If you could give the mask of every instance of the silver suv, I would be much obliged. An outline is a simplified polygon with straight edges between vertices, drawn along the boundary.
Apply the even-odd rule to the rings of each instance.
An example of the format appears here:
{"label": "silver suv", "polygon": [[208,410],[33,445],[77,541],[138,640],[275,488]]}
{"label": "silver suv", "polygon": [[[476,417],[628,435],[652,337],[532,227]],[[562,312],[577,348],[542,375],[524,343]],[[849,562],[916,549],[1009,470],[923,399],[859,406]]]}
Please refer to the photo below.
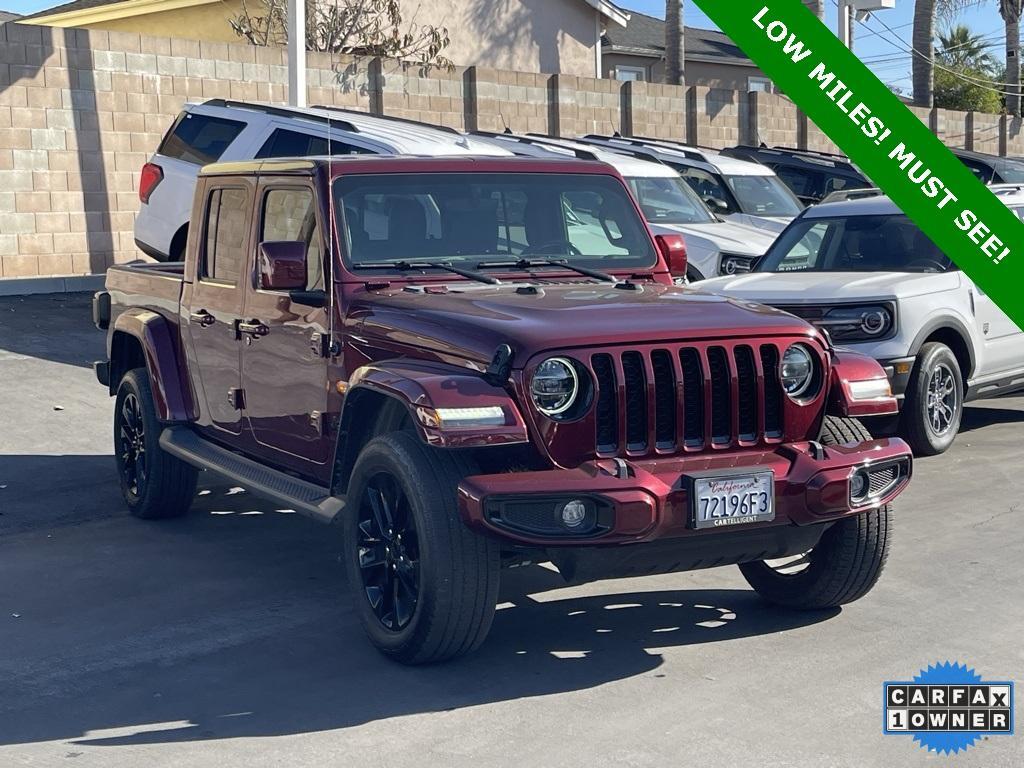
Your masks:
{"label": "silver suv", "polygon": [[[894,393],[903,402],[898,429],[919,456],[944,452],[956,438],[964,402],[1024,388],[1024,332],[885,196],[872,196],[810,207],[788,227],[751,274],[709,280],[695,286],[702,290],[768,304],[800,316],[829,331],[835,343],[872,356],[883,365]],[[1019,215],[1024,215],[1024,190],[1018,186],[992,190]]]}

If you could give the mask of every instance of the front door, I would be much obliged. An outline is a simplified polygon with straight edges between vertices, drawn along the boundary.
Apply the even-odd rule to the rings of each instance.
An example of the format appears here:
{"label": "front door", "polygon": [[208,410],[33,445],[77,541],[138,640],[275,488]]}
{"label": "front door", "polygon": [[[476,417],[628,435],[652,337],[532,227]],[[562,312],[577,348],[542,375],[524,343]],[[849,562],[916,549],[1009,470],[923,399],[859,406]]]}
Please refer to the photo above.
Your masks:
{"label": "front door", "polygon": [[202,222],[203,230],[197,241],[199,253],[196,279],[183,296],[185,306],[182,321],[186,322],[195,365],[192,366],[195,390],[202,393],[203,405],[200,409],[199,426],[222,438],[237,435],[241,433],[240,348],[236,328],[243,306],[242,276],[245,272],[250,235],[249,225],[253,191],[244,182],[236,181],[207,188]]}
{"label": "front door", "polygon": [[253,250],[263,241],[303,241],[307,243],[307,283],[305,291],[273,291],[259,289],[256,271],[247,282],[244,309],[245,328],[258,328],[257,333],[242,333],[242,386],[245,392],[245,424],[252,437],[251,450],[271,461],[283,464],[305,476],[328,482],[331,448],[327,418],[327,361],[323,355],[329,330],[324,258],[325,249],[312,187],[292,181],[270,181],[261,182],[257,211],[258,228]]}

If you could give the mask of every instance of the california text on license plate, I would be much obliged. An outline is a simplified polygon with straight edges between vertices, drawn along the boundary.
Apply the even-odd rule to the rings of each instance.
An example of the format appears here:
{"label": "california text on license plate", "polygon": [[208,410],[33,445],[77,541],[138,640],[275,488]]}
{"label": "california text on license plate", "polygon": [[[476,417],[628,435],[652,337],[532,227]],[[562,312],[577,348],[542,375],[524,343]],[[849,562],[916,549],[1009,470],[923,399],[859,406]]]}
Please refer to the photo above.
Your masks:
{"label": "california text on license plate", "polygon": [[692,485],[694,528],[721,527],[774,520],[775,515],[773,471],[745,474],[728,474],[720,476],[694,477]]}

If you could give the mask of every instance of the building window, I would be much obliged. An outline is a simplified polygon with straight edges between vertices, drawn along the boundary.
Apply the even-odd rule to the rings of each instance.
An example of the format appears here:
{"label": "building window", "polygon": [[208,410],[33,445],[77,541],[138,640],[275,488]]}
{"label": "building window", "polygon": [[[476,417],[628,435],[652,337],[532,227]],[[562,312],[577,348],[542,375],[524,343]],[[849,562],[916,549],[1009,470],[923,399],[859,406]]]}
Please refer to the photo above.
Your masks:
{"label": "building window", "polygon": [[621,66],[615,66],[615,78],[620,81],[647,81],[647,76],[646,68],[641,67]]}
{"label": "building window", "polygon": [[770,79],[761,77],[748,77],[748,91],[754,91],[770,93],[774,92],[773,82]]}

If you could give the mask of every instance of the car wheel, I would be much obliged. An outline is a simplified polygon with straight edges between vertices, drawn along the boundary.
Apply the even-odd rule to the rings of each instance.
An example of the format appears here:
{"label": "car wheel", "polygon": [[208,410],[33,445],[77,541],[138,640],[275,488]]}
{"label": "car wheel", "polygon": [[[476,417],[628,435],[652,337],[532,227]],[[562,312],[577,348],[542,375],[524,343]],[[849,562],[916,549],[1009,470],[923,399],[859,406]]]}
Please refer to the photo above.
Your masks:
{"label": "car wheel", "polygon": [[961,369],[955,356],[946,345],[931,341],[921,348],[909,381],[901,419],[901,434],[907,441],[916,455],[925,456],[941,454],[951,446],[958,432],[962,417],[964,396]]}
{"label": "car wheel", "polygon": [[[786,607],[802,609],[822,609],[840,606],[861,598],[873,588],[883,570],[890,546],[892,526],[892,504],[839,520],[826,529],[817,544],[810,551],[783,558],[746,563],[739,566],[744,577],[763,599]],[[871,440],[871,435],[858,420],[826,417],[820,437],[821,444],[832,445]]]}
{"label": "car wheel", "polygon": [[354,607],[371,642],[383,655],[405,664],[431,663],[459,657],[479,647],[488,633],[496,607],[501,557],[496,542],[470,531],[457,512],[457,485],[475,470],[464,456],[426,446],[414,433],[401,432],[377,436],[364,447],[353,470],[342,520],[346,570]]}
{"label": "car wheel", "polygon": [[157,419],[148,374],[145,368],[138,368],[127,373],[120,383],[115,401],[114,424],[115,457],[122,494],[131,513],[138,518],[153,519],[177,517],[187,512],[195,495],[197,471],[194,467],[167,453],[159,446],[159,438],[163,427]]}

